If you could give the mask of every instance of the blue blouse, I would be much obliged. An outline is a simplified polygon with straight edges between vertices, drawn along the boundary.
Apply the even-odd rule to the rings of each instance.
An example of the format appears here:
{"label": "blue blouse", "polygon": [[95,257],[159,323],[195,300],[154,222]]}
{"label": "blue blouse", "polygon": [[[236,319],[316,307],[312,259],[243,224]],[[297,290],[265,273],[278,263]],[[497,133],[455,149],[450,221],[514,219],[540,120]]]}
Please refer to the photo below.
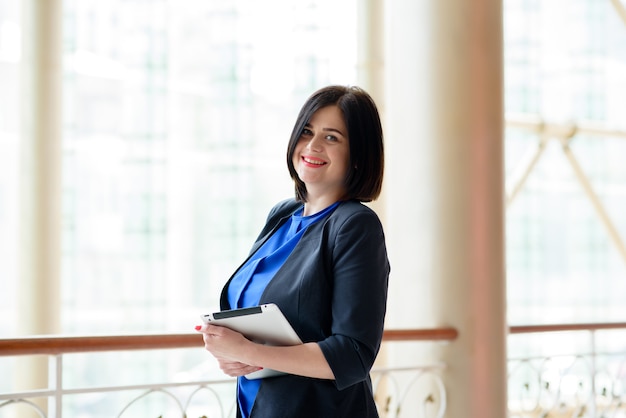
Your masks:
{"label": "blue blouse", "polygon": [[[228,287],[228,300],[231,308],[244,308],[258,305],[261,297],[267,285],[287,259],[305,232],[307,227],[322,219],[335,209],[339,203],[337,202],[318,213],[308,216],[302,216],[302,209],[293,214],[288,221],[277,230],[244,264],[234,275]],[[243,417],[248,418],[261,383],[261,379],[249,380],[242,375],[238,380],[238,401]]]}

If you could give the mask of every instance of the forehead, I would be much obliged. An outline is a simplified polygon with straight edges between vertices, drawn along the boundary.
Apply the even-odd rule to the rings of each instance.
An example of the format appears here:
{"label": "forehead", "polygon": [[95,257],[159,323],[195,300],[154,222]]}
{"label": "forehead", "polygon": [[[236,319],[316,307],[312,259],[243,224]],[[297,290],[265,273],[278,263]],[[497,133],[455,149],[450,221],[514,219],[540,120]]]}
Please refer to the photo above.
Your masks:
{"label": "forehead", "polygon": [[339,129],[345,133],[345,123],[343,113],[339,107],[335,105],[329,105],[321,108],[314,112],[311,116],[308,123],[314,126],[319,125],[320,128],[330,127],[332,128]]}

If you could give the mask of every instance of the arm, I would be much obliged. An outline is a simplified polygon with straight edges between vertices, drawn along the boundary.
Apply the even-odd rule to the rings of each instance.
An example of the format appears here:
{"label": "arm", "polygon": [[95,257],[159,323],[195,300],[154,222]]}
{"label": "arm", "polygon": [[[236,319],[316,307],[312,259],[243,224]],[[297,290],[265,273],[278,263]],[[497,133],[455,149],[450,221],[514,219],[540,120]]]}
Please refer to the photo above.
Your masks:
{"label": "arm", "polygon": [[249,341],[239,333],[224,327],[213,325],[205,325],[198,330],[203,334],[206,349],[217,358],[223,371],[227,374],[233,376],[245,375],[261,368],[268,368],[292,374],[323,379],[334,379],[334,376],[318,344],[314,343],[306,343],[301,345],[284,347],[268,346]]}
{"label": "arm", "polygon": [[344,218],[337,227],[332,248],[333,271],[332,310],[332,320],[331,335],[318,343],[334,373],[337,387],[341,389],[367,378],[378,353],[382,338],[386,308],[389,265],[387,257],[383,230],[378,218],[370,209],[356,211]]}

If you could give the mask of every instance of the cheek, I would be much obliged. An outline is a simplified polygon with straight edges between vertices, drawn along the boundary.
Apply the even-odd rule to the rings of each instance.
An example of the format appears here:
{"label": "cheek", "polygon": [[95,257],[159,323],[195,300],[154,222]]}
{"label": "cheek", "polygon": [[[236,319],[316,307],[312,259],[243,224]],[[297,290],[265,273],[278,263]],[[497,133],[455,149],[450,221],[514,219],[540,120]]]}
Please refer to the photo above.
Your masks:
{"label": "cheek", "polygon": [[350,160],[348,152],[344,153],[342,160],[344,165],[344,171],[346,171],[347,173],[350,164]]}
{"label": "cheek", "polygon": [[296,149],[293,154],[292,157],[291,161],[293,166],[295,170],[298,170],[300,157],[299,159],[299,154]]}
{"label": "cheek", "polygon": [[295,166],[300,159],[300,155],[302,151],[303,145],[302,143],[298,143],[296,146],[292,155],[292,161]]}

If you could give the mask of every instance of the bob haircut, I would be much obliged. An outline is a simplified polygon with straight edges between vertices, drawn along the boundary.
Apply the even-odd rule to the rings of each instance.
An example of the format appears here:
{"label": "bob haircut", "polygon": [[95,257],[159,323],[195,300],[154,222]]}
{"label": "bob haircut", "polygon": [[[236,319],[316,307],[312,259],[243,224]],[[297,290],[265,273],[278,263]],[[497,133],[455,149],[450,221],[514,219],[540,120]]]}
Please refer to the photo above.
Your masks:
{"label": "bob haircut", "polygon": [[376,199],[380,194],[382,186],[384,167],[384,151],[382,126],[377,108],[371,96],[361,88],[354,86],[341,86],[333,85],[321,89],[313,93],[307,100],[301,109],[294,126],[287,148],[287,163],[290,175],[295,184],[295,190],[296,200],[306,202],[307,198],[306,185],[300,180],[293,163],[293,156],[298,142],[306,125],[316,111],[324,107],[335,105],[341,110],[346,127],[349,144],[349,167],[345,180],[346,193],[342,200],[357,200],[363,202],[369,202]]}

